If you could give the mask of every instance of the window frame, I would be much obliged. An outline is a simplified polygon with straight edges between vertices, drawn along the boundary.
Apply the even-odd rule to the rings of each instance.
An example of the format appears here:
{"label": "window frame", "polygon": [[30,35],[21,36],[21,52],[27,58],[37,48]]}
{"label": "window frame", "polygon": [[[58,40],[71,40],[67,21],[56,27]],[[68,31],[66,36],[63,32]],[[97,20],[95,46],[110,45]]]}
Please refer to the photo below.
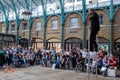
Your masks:
{"label": "window frame", "polygon": [[[37,22],[36,21],[35,29],[36,31],[41,30],[41,21]],[[39,25],[40,23],[39,28],[37,27],[39,22]]]}
{"label": "window frame", "polygon": [[[79,18],[77,17],[74,17],[70,18],[70,22],[69,20],[70,24],[70,28],[78,28],[79,26]],[[72,18],[73,19],[77,19],[77,22],[72,22]],[[73,26],[73,24],[71,23],[77,23],[77,25]]]}
{"label": "window frame", "polygon": [[[22,31],[27,31],[28,29],[28,23],[23,23],[22,26]],[[26,28],[25,28],[24,24],[26,24]],[[23,28],[24,25],[24,29]]]}
{"label": "window frame", "polygon": [[104,22],[103,24],[103,17],[104,19],[103,14],[99,14],[99,22],[100,26],[103,26]]}
{"label": "window frame", "polygon": [[[58,20],[57,19],[53,19],[52,21],[51,19],[51,28],[55,30],[56,29],[58,29]],[[53,24],[54,20],[56,23]],[[54,27],[55,24],[56,27]]]}
{"label": "window frame", "polygon": [[[16,24],[12,24],[11,26],[11,30],[9,31],[14,32],[15,32],[16,28],[15,30],[15,25]],[[13,25],[14,25],[14,30],[13,30],[12,26],[13,28]]]}

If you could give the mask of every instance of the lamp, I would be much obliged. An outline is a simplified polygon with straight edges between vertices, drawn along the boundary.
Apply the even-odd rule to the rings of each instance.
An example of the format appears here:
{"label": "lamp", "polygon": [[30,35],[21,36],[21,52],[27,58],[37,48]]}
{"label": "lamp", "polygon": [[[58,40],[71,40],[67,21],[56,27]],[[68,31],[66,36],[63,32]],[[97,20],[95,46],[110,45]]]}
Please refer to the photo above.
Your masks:
{"label": "lamp", "polygon": [[25,20],[29,20],[29,19],[32,14],[29,10],[28,5],[22,13],[23,17]]}
{"label": "lamp", "polygon": [[22,13],[24,20],[27,20],[27,26],[29,29],[29,30],[28,34],[29,32],[28,37],[28,47],[31,47],[31,30],[29,24],[28,26],[30,17],[32,14],[29,10],[29,7],[27,5],[25,9]]}
{"label": "lamp", "polygon": [[89,4],[92,4],[94,2],[91,0],[89,2]]}

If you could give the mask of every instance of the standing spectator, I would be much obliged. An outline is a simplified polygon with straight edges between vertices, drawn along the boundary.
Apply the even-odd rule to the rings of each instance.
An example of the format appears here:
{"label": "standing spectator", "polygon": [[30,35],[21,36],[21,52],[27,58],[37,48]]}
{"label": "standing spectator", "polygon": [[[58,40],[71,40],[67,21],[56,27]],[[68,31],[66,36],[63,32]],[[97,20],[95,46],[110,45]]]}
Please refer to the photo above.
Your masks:
{"label": "standing spectator", "polygon": [[76,62],[76,58],[78,54],[76,48],[75,48],[71,51],[72,53],[71,52],[72,56],[71,58],[72,64],[72,68],[76,68],[75,67],[77,63]]}
{"label": "standing spectator", "polygon": [[51,56],[54,56],[56,54],[56,50],[54,46],[51,51]]}
{"label": "standing spectator", "polygon": [[65,52],[64,48],[62,47],[61,51],[60,49],[60,54],[64,54]]}
{"label": "standing spectator", "polygon": [[87,49],[85,47],[84,50],[81,51],[84,64],[85,62],[86,64],[86,58],[88,54]]}
{"label": "standing spectator", "polygon": [[77,58],[76,59],[77,64],[76,65],[75,71],[78,72],[76,71],[80,70],[81,66],[82,68],[82,72],[84,70],[83,66],[84,68],[84,64],[83,59],[81,54],[79,53]]}

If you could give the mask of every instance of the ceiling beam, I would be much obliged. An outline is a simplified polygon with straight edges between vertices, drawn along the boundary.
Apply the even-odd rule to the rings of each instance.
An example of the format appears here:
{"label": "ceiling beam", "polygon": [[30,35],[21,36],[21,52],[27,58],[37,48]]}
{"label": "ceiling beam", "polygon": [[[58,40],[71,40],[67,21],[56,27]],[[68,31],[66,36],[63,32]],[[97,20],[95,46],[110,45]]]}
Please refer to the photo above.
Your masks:
{"label": "ceiling beam", "polygon": [[50,3],[52,3],[52,0],[49,0]]}
{"label": "ceiling beam", "polygon": [[18,0],[17,1],[24,9],[25,6]]}
{"label": "ceiling beam", "polygon": [[6,30],[6,34],[8,34],[9,23],[8,18],[8,14],[7,16],[6,11],[4,7],[2,2],[1,1],[1,0],[0,1],[0,6],[2,10],[3,14],[5,17]]}
{"label": "ceiling beam", "polygon": [[37,6],[39,5],[33,0],[31,1]]}
{"label": "ceiling beam", "polygon": [[[11,7],[9,8],[14,9],[9,5],[11,4],[9,4],[4,0],[1,1],[5,1],[3,2],[9,6],[7,7]],[[4,6],[5,6],[5,5],[4,4]]]}

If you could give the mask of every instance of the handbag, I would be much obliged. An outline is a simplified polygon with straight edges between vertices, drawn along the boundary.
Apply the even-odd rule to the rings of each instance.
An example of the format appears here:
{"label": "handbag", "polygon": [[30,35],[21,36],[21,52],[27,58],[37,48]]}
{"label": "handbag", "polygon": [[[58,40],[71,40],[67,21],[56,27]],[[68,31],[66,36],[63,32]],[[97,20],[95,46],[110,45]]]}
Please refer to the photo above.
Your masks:
{"label": "handbag", "polygon": [[104,71],[106,71],[107,67],[102,67],[101,69],[102,73]]}
{"label": "handbag", "polygon": [[107,75],[110,77],[116,77],[116,70],[114,69],[108,69],[107,71]]}

